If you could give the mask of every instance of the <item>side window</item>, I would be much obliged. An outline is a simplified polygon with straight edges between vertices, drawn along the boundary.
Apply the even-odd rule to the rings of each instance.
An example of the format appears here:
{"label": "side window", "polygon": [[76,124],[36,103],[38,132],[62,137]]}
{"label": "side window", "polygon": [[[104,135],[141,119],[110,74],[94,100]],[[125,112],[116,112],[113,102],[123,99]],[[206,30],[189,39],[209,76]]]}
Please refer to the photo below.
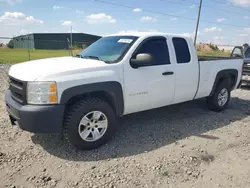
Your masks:
{"label": "side window", "polygon": [[169,52],[166,40],[165,38],[159,38],[155,39],[151,39],[142,44],[138,50],[137,49],[136,55],[142,53],[148,53],[152,55],[155,61],[153,65],[152,63],[152,66],[159,65],[170,64]]}
{"label": "side window", "polygon": [[184,38],[178,38],[176,37],[172,39],[173,41],[173,43],[176,55],[177,62],[178,64],[185,63],[189,63],[191,61],[191,57],[187,42]]}

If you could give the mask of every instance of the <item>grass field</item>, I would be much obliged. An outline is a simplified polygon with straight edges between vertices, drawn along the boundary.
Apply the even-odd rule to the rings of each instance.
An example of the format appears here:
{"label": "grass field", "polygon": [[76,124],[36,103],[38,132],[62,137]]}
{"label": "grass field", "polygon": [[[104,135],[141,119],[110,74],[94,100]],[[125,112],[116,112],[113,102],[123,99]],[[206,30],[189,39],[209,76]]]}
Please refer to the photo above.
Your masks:
{"label": "grass field", "polygon": [[[14,49],[4,48],[0,48],[0,64],[3,63],[15,63],[24,62],[29,60],[29,54],[27,49]],[[67,50],[30,50],[30,60],[33,60],[45,58],[54,57],[69,56],[69,51]],[[82,50],[73,50],[73,55],[75,55]]]}
{"label": "grass field", "polygon": [[217,51],[207,52],[202,52],[198,51],[197,54],[200,56],[214,56],[225,57],[229,57],[230,55],[230,53],[228,52]]}
{"label": "grass field", "polygon": [[[14,49],[4,48],[0,48],[0,64],[9,63],[15,63],[24,62],[29,60],[29,54],[27,49]],[[67,56],[69,55],[69,51],[67,50],[30,50],[30,60],[40,59],[44,58],[55,57]],[[215,52],[198,52],[198,55],[205,56],[222,56],[228,57],[229,55],[229,53],[217,51]],[[73,50],[73,55],[75,55],[81,51],[82,50]]]}

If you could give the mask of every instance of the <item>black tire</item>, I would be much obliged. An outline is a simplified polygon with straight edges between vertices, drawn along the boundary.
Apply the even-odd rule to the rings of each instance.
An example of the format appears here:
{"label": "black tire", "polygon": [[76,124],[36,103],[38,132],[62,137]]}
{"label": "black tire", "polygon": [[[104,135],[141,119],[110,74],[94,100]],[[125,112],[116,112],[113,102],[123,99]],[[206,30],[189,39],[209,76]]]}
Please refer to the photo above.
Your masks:
{"label": "black tire", "polygon": [[[83,150],[87,150],[94,149],[104,144],[110,139],[111,139],[115,132],[117,125],[117,119],[118,119],[112,107],[106,102],[100,99],[96,98],[92,98],[88,99],[82,100],[70,107],[70,108],[65,116],[64,129],[64,138],[72,145],[78,149]],[[105,114],[107,118],[108,122],[108,126],[106,131],[102,137],[99,140],[91,142],[86,141],[82,139],[78,131],[79,124],[82,118],[91,111],[99,111]]]}
{"label": "black tire", "polygon": [[[207,98],[207,104],[209,109],[213,111],[219,112],[223,111],[227,108],[230,101],[231,93],[230,84],[230,80],[226,80],[226,79],[224,80],[220,83],[219,83],[214,92],[213,95]],[[228,93],[228,96],[227,101],[223,106],[219,105],[218,99],[220,91],[222,91],[222,89],[226,89]]]}

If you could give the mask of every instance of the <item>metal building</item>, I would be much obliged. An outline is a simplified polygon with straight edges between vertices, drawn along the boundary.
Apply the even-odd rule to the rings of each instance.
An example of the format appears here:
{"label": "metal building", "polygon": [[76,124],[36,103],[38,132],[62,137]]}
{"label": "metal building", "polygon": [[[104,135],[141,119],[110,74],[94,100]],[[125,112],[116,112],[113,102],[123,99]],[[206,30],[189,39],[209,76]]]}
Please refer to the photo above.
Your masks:
{"label": "metal building", "polygon": [[[35,33],[31,34],[23,35],[15,37],[14,38],[13,40],[14,44],[14,48],[20,48],[41,49],[69,49],[70,43],[70,33]],[[89,45],[102,37],[99,36],[82,33],[72,33],[72,43],[73,47],[85,47]]]}

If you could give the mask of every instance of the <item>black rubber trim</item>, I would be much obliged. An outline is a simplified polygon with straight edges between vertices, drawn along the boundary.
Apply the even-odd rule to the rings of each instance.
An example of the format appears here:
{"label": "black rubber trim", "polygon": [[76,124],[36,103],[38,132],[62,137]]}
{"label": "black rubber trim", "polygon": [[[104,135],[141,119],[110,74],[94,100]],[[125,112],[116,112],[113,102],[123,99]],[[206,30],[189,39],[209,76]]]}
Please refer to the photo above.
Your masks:
{"label": "black rubber trim", "polygon": [[26,131],[34,133],[57,133],[57,134],[61,133],[63,124],[64,114],[64,110],[65,106],[63,105],[46,105],[42,106],[32,105],[23,105],[17,102],[11,97],[11,93],[8,89],[5,94],[5,96],[6,108],[9,114],[11,122],[13,123],[17,121],[20,128]]}
{"label": "black rubber trim", "polygon": [[223,60],[232,60],[237,59],[241,59],[243,58],[235,57],[228,57],[214,56],[198,56],[198,61],[203,62],[204,61],[208,61]]}
{"label": "black rubber trim", "polygon": [[63,92],[61,97],[60,104],[67,104],[70,99],[77,96],[87,94],[93,92],[102,91],[106,92],[112,97],[113,105],[115,105],[115,109],[118,116],[122,116],[124,112],[124,103],[122,87],[120,83],[115,81],[108,81],[110,82],[105,82],[86,84],[82,85],[73,87],[67,89]]}
{"label": "black rubber trim", "polygon": [[228,70],[223,70],[217,73],[214,83],[212,90],[209,96],[212,96],[217,86],[220,79],[222,78],[226,78],[230,76],[230,75],[234,75],[236,79],[235,78],[235,83],[231,84],[234,86],[236,85],[238,78],[238,70],[234,69],[226,69]]}

